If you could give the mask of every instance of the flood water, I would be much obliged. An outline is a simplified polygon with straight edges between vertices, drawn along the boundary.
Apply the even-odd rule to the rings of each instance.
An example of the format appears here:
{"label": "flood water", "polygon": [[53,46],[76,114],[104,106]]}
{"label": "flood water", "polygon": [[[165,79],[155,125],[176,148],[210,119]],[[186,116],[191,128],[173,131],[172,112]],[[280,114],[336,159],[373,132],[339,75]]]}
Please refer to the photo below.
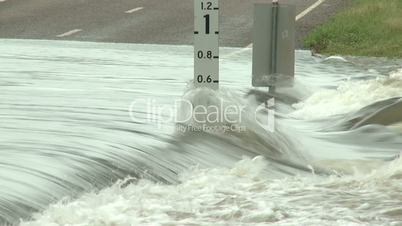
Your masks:
{"label": "flood water", "polygon": [[[194,89],[191,84],[193,69],[193,48],[189,46],[177,46],[19,40],[0,40],[0,225],[46,226],[67,225],[81,226],[184,225],[402,225],[402,160],[397,156],[402,150],[402,125],[400,120],[384,125],[378,123],[356,126],[362,118],[380,109],[398,102],[402,96],[402,61],[377,58],[341,57],[314,57],[307,51],[296,51],[296,77],[294,87],[279,89],[271,111],[264,107],[265,90],[256,91],[251,86],[251,50],[221,48],[221,91]],[[185,103],[196,105],[222,105],[219,111],[228,106],[241,109],[242,114],[232,114],[237,120],[226,119],[207,124],[186,120],[177,122],[190,111]],[[194,131],[199,126],[208,130]],[[274,124],[269,121],[275,112]]]}

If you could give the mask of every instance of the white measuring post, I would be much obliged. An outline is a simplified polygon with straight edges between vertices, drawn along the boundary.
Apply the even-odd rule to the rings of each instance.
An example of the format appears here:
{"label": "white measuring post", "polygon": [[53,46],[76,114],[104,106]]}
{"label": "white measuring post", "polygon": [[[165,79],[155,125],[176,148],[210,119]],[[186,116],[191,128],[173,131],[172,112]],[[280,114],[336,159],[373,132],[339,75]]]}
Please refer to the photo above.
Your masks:
{"label": "white measuring post", "polygon": [[205,87],[217,90],[219,87],[219,0],[194,0],[194,73],[194,83],[195,87]]}

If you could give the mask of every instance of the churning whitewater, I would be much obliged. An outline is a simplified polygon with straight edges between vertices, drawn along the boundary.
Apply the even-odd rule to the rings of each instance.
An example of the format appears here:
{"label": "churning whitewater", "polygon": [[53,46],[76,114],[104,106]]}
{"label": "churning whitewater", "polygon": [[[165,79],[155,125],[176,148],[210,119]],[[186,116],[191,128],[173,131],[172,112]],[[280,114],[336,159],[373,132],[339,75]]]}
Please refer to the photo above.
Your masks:
{"label": "churning whitewater", "polygon": [[[0,143],[0,225],[43,226],[69,225],[73,226],[196,225],[402,225],[402,161],[398,154],[402,151],[402,115],[399,110],[402,96],[402,62],[394,60],[348,57],[313,58],[308,51],[296,51],[296,79],[294,87],[279,89],[276,97],[267,96],[265,90],[250,89],[251,52],[232,48],[221,48],[221,91],[212,91],[192,88],[191,84],[193,48],[189,46],[177,46],[19,40],[0,40],[0,106],[1,110]],[[219,105],[218,113],[229,106],[240,111],[228,118],[211,123],[189,120],[177,121],[190,113],[188,106],[207,105]],[[273,107],[267,109],[264,102],[269,98]],[[200,132],[195,128],[210,128]],[[270,122],[274,113],[275,123]]]}

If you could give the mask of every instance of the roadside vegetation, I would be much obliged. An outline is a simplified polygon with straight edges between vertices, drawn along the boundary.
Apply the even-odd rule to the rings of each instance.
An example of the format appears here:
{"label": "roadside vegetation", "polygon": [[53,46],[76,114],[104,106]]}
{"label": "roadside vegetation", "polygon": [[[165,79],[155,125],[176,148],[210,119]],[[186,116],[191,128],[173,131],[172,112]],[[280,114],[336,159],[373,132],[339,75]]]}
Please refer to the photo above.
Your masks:
{"label": "roadside vegetation", "polygon": [[327,22],[313,30],[304,41],[305,47],[313,50],[314,52],[329,55],[333,55],[337,54],[344,55],[373,56],[380,56],[392,58],[402,58],[402,0],[353,0],[351,6],[344,11],[337,14]]}

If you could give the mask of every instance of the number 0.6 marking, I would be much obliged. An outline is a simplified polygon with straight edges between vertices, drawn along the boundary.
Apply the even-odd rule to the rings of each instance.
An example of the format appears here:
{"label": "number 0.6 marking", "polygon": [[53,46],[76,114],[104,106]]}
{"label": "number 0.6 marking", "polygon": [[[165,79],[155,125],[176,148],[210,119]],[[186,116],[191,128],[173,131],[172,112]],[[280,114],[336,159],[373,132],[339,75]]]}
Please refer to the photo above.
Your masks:
{"label": "number 0.6 marking", "polygon": [[198,75],[197,78],[197,82],[200,83],[212,83],[213,81],[211,77],[211,75],[207,76],[207,77],[204,81],[204,76],[202,75]]}

